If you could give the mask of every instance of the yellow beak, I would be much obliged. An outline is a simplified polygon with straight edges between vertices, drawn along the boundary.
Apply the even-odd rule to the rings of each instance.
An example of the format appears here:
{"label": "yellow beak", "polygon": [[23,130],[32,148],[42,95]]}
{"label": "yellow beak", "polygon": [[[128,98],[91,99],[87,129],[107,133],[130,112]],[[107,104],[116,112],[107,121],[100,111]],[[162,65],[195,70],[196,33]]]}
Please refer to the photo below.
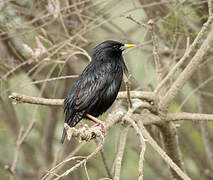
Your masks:
{"label": "yellow beak", "polygon": [[123,51],[127,49],[127,48],[131,48],[137,46],[134,44],[125,44],[119,48]]}
{"label": "yellow beak", "polygon": [[137,45],[133,44],[126,44],[124,45],[125,49],[135,47]]}

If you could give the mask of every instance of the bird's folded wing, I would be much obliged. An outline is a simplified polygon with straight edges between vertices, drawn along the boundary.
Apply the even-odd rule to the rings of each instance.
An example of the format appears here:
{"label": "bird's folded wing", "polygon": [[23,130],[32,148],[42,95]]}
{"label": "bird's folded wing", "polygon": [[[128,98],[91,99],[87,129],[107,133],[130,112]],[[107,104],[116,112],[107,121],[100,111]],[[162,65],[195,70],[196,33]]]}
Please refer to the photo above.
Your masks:
{"label": "bird's folded wing", "polygon": [[103,76],[99,76],[96,78],[88,80],[87,82],[79,91],[74,104],[74,109],[77,111],[81,111],[88,108],[88,106],[93,106],[93,104],[97,103],[98,100],[105,90],[106,89],[107,89],[110,83],[110,79],[106,76],[109,76],[107,75]]}

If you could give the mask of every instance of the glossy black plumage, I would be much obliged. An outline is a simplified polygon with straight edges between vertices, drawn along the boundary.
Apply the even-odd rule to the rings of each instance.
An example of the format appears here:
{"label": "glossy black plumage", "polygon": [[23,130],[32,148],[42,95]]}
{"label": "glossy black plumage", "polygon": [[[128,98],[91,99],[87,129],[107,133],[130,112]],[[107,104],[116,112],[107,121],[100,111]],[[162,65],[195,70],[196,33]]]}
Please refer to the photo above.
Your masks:
{"label": "glossy black plumage", "polygon": [[[128,47],[123,44],[119,42],[113,41],[104,41],[104,42],[95,47],[92,61],[88,65],[79,76],[73,85],[70,91],[64,101],[64,107],[65,121],[70,127],[74,127],[82,118],[86,118],[86,114],[89,114],[95,117],[97,117],[106,111],[113,103],[117,96],[120,87],[122,82],[123,72],[128,72],[122,56],[122,51]],[[66,131],[64,128],[61,142],[63,143],[66,136]]]}

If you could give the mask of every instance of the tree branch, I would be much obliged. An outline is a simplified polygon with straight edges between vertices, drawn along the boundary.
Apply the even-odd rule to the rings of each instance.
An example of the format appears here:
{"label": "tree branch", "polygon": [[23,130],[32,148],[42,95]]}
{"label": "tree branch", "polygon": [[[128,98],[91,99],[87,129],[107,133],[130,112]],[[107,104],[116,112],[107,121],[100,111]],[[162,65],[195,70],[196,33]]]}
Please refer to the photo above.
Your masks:
{"label": "tree branch", "polygon": [[161,148],[149,134],[148,132],[143,125],[142,122],[140,122],[138,123],[142,133],[145,138],[147,138],[148,141],[151,145],[159,154],[167,163],[183,180],[190,180],[190,178],[176,165],[173,161]]}
{"label": "tree branch", "polygon": [[129,127],[129,126],[125,128],[124,128],[121,133],[120,143],[119,148],[116,159],[115,168],[115,172],[113,180],[119,180],[120,178],[121,165],[124,152],[127,138]]}
{"label": "tree branch", "polygon": [[[18,103],[27,103],[32,104],[45,105],[56,106],[60,106],[62,105],[64,100],[62,99],[50,99],[37,97],[29,96],[17,93],[13,93],[9,96],[10,100],[11,98],[15,104]],[[131,98],[137,98],[149,101],[150,102],[156,102],[156,98],[154,94],[155,93],[150,92],[134,91],[130,91],[130,94]],[[117,99],[125,99],[129,97],[127,97],[127,93],[126,91],[122,91],[118,93]]]}
{"label": "tree branch", "polygon": [[[209,19],[207,21],[202,27],[200,31],[194,40],[192,44],[188,47],[187,47],[183,56],[178,62],[169,72],[165,78],[160,82],[155,90],[156,93],[158,93],[165,83],[172,77],[173,77],[176,72],[190,55],[193,51],[197,45],[200,41],[202,37],[203,37],[205,32],[210,25],[213,19],[213,17],[209,17]],[[187,43],[188,45],[188,42]]]}
{"label": "tree branch", "polygon": [[182,89],[183,87],[195,71],[198,67],[200,63],[204,60],[204,56],[210,48],[212,43],[213,43],[213,30],[211,30],[208,35],[207,37],[201,46],[197,51],[195,55],[192,59],[191,61],[180,75],[176,81],[174,83],[167,93],[160,102],[159,105],[160,109],[164,111],[165,111],[173,100]]}

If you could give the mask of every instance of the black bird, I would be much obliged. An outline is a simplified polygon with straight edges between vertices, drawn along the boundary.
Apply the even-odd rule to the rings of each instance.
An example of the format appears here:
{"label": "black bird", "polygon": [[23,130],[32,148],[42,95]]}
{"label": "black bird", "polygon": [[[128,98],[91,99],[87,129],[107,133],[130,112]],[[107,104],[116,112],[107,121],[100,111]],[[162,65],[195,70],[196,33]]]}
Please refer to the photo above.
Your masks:
{"label": "black bird", "polygon": [[[90,119],[99,124],[105,125],[104,123],[96,118],[103,113],[112,105],[116,98],[122,81],[123,73],[127,73],[128,71],[122,56],[122,51],[128,48],[134,47],[134,44],[122,44],[122,43],[110,40],[107,40],[98,45],[94,48],[94,52],[92,60],[82,72],[74,83],[71,89],[66,97],[64,101],[64,107],[65,121],[70,127],[74,127],[82,118]],[[66,136],[66,131],[64,128],[61,142],[63,143]],[[104,125],[104,131],[106,128]]]}

